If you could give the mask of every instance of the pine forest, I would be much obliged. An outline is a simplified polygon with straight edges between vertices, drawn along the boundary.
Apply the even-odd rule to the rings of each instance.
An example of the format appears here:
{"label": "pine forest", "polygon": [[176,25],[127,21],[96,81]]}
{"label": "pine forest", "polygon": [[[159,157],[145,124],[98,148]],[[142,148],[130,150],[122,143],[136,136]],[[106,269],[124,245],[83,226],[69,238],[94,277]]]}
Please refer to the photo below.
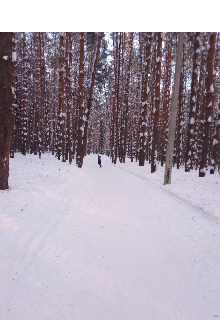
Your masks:
{"label": "pine forest", "polygon": [[[2,79],[5,62],[12,72],[7,86],[13,90],[8,92],[9,106],[7,110],[2,107],[0,113],[0,135],[1,139],[0,156],[0,188],[7,188],[7,182],[3,178],[3,172],[7,166],[7,157],[13,158],[16,152],[23,154],[31,153],[41,158],[42,153],[51,152],[58,160],[71,163],[75,162],[78,167],[82,168],[84,156],[91,153],[105,154],[111,158],[112,163],[130,161],[137,161],[141,167],[148,161],[151,165],[151,173],[155,172],[158,166],[164,166],[166,162],[166,155],[177,52],[177,46],[179,34],[175,32],[68,32],[64,33],[52,32],[19,32],[15,33],[1,33],[0,42]],[[184,165],[185,171],[198,170],[198,176],[203,177],[220,169],[220,151],[219,147],[220,125],[220,61],[219,57],[220,33],[210,32],[184,32],[180,79],[172,165],[178,168]],[[0,80],[1,106],[4,98],[2,93],[4,80]]]}

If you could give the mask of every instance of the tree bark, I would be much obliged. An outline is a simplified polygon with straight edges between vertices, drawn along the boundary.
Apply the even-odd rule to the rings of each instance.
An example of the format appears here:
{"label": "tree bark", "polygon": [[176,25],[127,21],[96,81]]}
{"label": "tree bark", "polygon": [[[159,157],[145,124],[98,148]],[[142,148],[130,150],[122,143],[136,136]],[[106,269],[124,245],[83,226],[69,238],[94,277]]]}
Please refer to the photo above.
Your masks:
{"label": "tree bark", "polygon": [[79,70],[78,91],[78,109],[79,111],[77,135],[77,157],[76,161],[79,168],[81,168],[83,163],[83,158],[84,152],[82,135],[83,135],[83,108],[84,95],[83,97],[84,91],[84,32],[81,32],[80,47],[80,63]]}
{"label": "tree bark", "polygon": [[116,37],[114,33],[114,37],[113,39],[114,55],[114,75],[115,75],[114,79],[114,83],[113,102],[112,121],[112,149],[111,151],[112,163],[116,164],[116,141],[115,136],[116,118],[116,105],[117,87],[117,78],[118,60],[118,33],[116,33]]}
{"label": "tree bark", "polygon": [[115,152],[115,159],[114,164],[116,164],[117,159],[119,151],[119,129],[120,131],[119,122],[119,118],[121,101],[120,92],[119,93],[120,87],[120,80],[121,56],[121,31],[119,34],[118,57],[118,61],[117,78],[117,93],[116,98],[117,96],[116,103],[116,122],[115,120],[116,128],[116,135]]}
{"label": "tree bark", "polygon": [[182,55],[183,45],[184,33],[179,32],[179,38],[178,36],[177,54],[175,70],[173,95],[171,106],[171,113],[169,130],[166,157],[166,163],[164,179],[164,184],[171,184],[172,163],[173,161],[173,153],[175,134],[176,123],[177,111],[178,97],[179,91],[180,77],[181,71]]}
{"label": "tree bark", "polygon": [[92,69],[91,84],[90,82],[89,95],[87,105],[86,116],[84,132],[83,140],[84,150],[84,155],[86,155],[87,138],[88,124],[90,114],[91,110],[92,102],[92,98],[95,81],[95,75],[96,73],[98,60],[100,51],[101,41],[103,36],[103,32],[100,32],[97,43],[96,52],[94,62]]}
{"label": "tree bark", "polygon": [[61,137],[62,158],[62,162],[66,162],[66,155],[65,146],[66,148],[65,141],[65,133],[66,117],[65,98],[65,90],[64,73],[65,69],[64,58],[64,36],[65,35],[61,34],[60,39],[60,93],[61,97],[60,101],[61,105],[60,107],[61,113],[60,117],[61,121],[60,123]]}
{"label": "tree bark", "polygon": [[131,71],[132,60],[133,42],[133,32],[131,32],[130,37],[130,42],[129,46],[130,50],[129,57],[129,61],[128,66],[126,78],[127,77],[125,92],[125,130],[124,143],[124,147],[123,162],[125,162],[125,160],[127,149],[128,132],[128,128],[129,108],[128,104],[129,88],[130,81],[131,75],[130,77]]}
{"label": "tree bark", "polygon": [[143,90],[142,102],[141,119],[141,128],[140,147],[139,166],[144,166],[146,155],[146,139],[147,119],[147,113],[149,105],[148,100],[148,92],[149,90],[148,77],[150,65],[151,48],[152,34],[150,31],[148,34],[147,32],[147,41],[145,51],[145,55],[146,57],[144,75],[145,75],[144,79]]}
{"label": "tree bark", "polygon": [[196,156],[195,139],[195,132],[194,134],[195,128],[196,106],[197,97],[198,69],[199,46],[199,39],[200,33],[196,31],[194,42],[194,47],[193,49],[194,53],[193,64],[193,68],[191,84],[190,106],[189,118],[188,129],[187,142],[186,151],[185,168],[185,172],[189,172],[193,167],[193,165],[195,161]]}
{"label": "tree bark", "polygon": [[214,56],[215,58],[215,49],[216,33],[211,33],[210,38],[210,46],[208,56],[207,64],[208,74],[206,80],[206,99],[205,118],[204,129],[203,140],[202,155],[200,165],[199,173],[199,177],[204,177],[206,173],[206,169],[208,165],[208,157],[209,149],[211,141],[213,117],[212,116],[213,112],[213,108],[212,97],[214,91],[213,82]]}
{"label": "tree bark", "polygon": [[15,33],[13,33],[12,40],[12,78],[12,116],[12,121],[13,131],[11,144],[10,153],[10,158],[14,158],[14,153],[15,149],[14,142],[15,138],[14,137],[15,116],[16,104],[16,93],[15,76],[15,66],[17,58],[16,57],[16,44]]}
{"label": "tree bark", "polygon": [[161,134],[161,166],[163,166],[165,160],[166,154],[166,148],[168,133],[167,135],[168,129],[169,112],[170,96],[170,92],[171,72],[171,48],[172,40],[171,35],[169,32],[166,37],[166,59],[165,64],[166,68],[164,69],[166,70],[164,82],[163,108],[162,115],[162,122],[161,127],[162,125]]}
{"label": "tree bark", "polygon": [[0,79],[0,189],[4,190],[9,188],[8,182],[9,174],[9,160],[11,143],[12,139],[13,129],[12,101],[12,39],[13,33],[9,32],[0,32],[0,70],[1,74]]}
{"label": "tree bark", "polygon": [[161,34],[162,33],[158,32],[157,54],[156,57],[156,73],[155,94],[155,106],[153,112],[153,139],[152,144],[151,165],[151,173],[154,173],[156,170],[157,155],[158,147],[158,128],[159,116],[160,96],[160,90],[161,70],[161,61],[162,51],[161,53],[162,45],[162,39]]}

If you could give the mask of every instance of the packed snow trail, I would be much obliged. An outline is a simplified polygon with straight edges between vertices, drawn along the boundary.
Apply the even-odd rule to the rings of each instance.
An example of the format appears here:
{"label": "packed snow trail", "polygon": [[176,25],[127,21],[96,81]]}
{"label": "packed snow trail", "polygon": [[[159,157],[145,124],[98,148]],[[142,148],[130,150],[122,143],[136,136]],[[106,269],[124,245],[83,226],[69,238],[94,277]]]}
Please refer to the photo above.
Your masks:
{"label": "packed snow trail", "polygon": [[[1,192],[0,199],[1,256],[0,265],[0,319],[11,319],[22,320],[26,319],[93,320],[205,320],[220,318],[220,226],[183,202],[171,196],[151,183],[112,164],[108,157],[102,156],[102,168],[98,166],[97,155],[87,156],[84,160],[83,168],[79,169],[73,164],[62,163],[50,156],[40,160],[33,156],[12,160],[11,192]],[[13,160],[16,165],[13,172]]]}

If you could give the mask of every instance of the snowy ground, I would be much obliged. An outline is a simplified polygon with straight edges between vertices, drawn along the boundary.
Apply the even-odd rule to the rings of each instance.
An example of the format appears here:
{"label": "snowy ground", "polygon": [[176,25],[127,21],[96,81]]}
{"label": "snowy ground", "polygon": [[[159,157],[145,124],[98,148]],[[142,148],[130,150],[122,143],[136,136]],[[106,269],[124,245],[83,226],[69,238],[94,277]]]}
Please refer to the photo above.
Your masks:
{"label": "snowy ground", "polygon": [[186,174],[183,169],[173,169],[171,186],[163,186],[164,168],[158,167],[157,173],[151,174],[149,164],[142,168],[128,160],[125,164],[112,165],[109,158],[102,156],[102,169],[97,165],[97,155],[86,156],[82,170],[74,164],[62,163],[50,155],[44,154],[41,160],[32,155],[23,156],[16,154],[14,159],[10,159],[10,191],[0,191],[0,320],[35,320],[70,320],[206,320],[220,318],[220,178],[218,173],[199,179],[197,170]]}

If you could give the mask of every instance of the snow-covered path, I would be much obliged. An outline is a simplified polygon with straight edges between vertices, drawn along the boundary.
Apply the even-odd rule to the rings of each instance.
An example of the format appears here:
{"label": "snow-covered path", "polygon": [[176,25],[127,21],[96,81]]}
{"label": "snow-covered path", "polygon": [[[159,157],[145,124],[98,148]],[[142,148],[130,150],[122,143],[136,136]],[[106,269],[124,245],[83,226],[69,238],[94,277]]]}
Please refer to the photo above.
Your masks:
{"label": "snow-covered path", "polygon": [[158,188],[148,181],[126,171],[120,166],[112,165],[107,157],[102,157],[103,167],[99,168],[96,155],[86,156],[82,170],[76,168],[75,164],[69,165],[46,155],[40,160],[36,157],[29,155],[24,159],[21,155],[11,161],[10,192],[5,191],[0,194],[0,319],[33,320],[56,319],[95,320],[206,320],[220,318],[220,225],[204,216],[184,202],[170,195],[162,188]]}

